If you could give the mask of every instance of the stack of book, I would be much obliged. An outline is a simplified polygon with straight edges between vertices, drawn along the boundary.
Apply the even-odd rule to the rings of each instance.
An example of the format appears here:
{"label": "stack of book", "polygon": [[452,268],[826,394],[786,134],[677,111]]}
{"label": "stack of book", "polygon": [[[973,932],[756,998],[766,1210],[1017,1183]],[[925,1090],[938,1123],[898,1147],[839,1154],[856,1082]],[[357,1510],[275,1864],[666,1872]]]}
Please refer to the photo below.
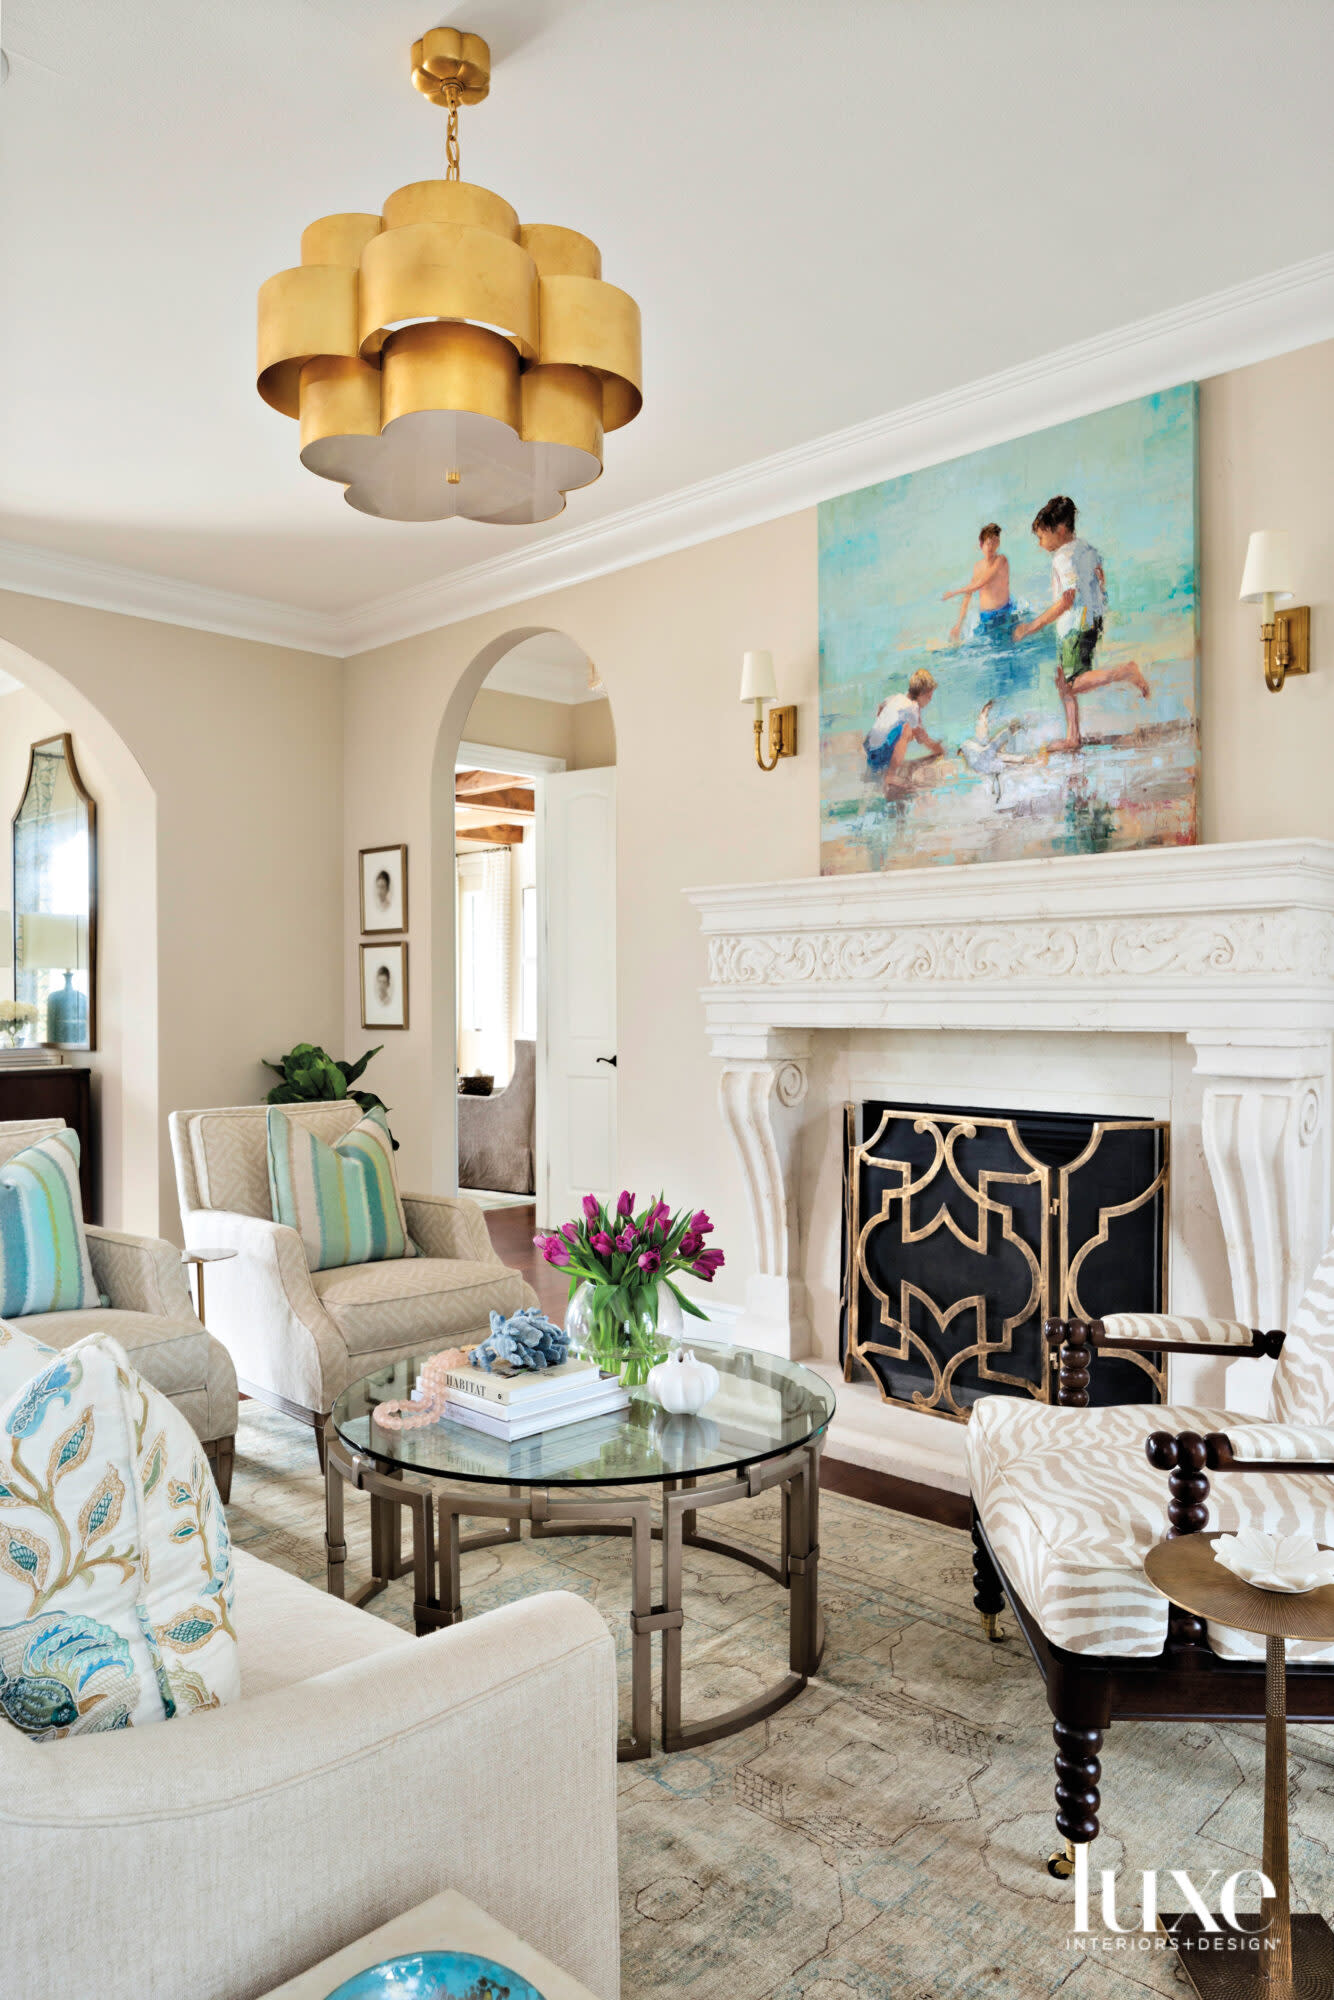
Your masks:
{"label": "stack of book", "polygon": [[445,1418],[507,1441],[517,1441],[550,1429],[627,1409],[630,1398],[614,1376],[602,1376],[595,1362],[573,1359],[544,1369],[517,1371],[510,1375],[466,1365],[447,1371]]}

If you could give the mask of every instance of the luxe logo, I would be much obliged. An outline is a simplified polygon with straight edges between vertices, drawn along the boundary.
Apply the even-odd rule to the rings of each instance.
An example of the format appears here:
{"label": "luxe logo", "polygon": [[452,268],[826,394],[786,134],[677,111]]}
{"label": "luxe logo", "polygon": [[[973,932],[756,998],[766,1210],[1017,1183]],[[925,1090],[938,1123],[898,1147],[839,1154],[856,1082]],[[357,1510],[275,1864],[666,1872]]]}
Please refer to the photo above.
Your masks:
{"label": "luxe logo", "polygon": [[[1101,1936],[1090,1936],[1091,1887],[1087,1843],[1075,1844],[1074,1888],[1076,1905],[1071,1949],[1171,1949],[1174,1941],[1170,1934],[1159,1932],[1159,1871],[1151,1869],[1141,1872],[1142,1889],[1138,1921],[1119,1922],[1116,1873],[1108,1868],[1100,1871]],[[1186,1906],[1180,1913],[1197,1918],[1201,1931],[1217,1937],[1216,1950],[1269,1950],[1271,1941],[1262,1934],[1268,1919],[1260,1923],[1253,1915],[1237,1913],[1238,1885],[1251,1880],[1257,1883],[1262,1902],[1274,1898],[1274,1885],[1261,1870],[1249,1868],[1236,1871],[1224,1879],[1218,1894],[1218,1914],[1211,1911],[1207,1898],[1220,1871],[1212,1869],[1202,1889],[1197,1888],[1186,1871],[1173,1868],[1168,1876],[1174,1891],[1170,1901]]]}

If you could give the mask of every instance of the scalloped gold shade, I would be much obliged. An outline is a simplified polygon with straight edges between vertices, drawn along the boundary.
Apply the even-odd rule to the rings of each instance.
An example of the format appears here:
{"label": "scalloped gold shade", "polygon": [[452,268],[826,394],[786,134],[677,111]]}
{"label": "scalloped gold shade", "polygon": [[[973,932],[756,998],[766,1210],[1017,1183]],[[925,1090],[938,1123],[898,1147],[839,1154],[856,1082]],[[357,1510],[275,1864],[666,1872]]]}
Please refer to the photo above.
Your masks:
{"label": "scalloped gold shade", "polygon": [[594,481],[602,471],[604,434],[632,420],[642,405],[641,319],[634,299],[602,279],[600,251],[587,236],[555,224],[524,224],[503,198],[457,178],[456,108],[485,99],[490,81],[490,49],[478,36],[447,28],[430,30],[411,50],[414,88],[451,114],[448,177],[411,183],[388,196],[382,214],[342,213],[316,219],[302,233],[300,266],[269,278],[259,292],[257,387],[270,406],[300,421],[300,461],[314,474],[343,484],[349,505],[386,519],[431,520],[458,516],[510,525],[549,519],[564,507],[566,493]]}

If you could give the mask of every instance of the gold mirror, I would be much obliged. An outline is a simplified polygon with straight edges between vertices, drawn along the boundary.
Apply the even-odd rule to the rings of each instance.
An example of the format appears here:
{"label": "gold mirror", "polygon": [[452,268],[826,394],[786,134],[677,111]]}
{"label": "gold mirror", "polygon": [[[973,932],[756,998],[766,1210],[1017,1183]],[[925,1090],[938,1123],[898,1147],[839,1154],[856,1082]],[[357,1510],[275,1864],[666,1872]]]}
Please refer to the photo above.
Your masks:
{"label": "gold mirror", "polygon": [[65,1049],[92,1050],[96,1045],[96,810],[77,770],[71,736],[63,733],[32,745],[25,789],[13,822],[14,997],[39,1009],[32,1040]]}

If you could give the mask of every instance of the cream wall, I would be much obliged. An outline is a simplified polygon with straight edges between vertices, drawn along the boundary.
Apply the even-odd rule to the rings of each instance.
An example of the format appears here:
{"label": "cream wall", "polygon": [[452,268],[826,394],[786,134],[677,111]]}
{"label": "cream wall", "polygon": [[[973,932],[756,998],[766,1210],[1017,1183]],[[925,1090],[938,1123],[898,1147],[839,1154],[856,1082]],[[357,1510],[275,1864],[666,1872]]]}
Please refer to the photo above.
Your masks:
{"label": "cream wall", "polygon": [[[433,755],[462,731],[473,696],[505,635],[556,627],[596,658],[609,691],[619,770],[619,1141],[622,1178],[637,1191],[662,1184],[670,1199],[701,1201],[713,1211],[729,1261],[714,1295],[738,1300],[753,1256],[742,1190],[716,1108],[716,1069],[706,1049],[697,994],[706,968],[696,926],[679,891],[693,884],[806,876],[818,870],[817,625],[816,515],[808,511],[364,655],[346,663],[347,741],[375,755],[348,760],[346,854],[367,843],[379,818],[372,785],[358,774],[393,754],[400,769],[394,837],[414,844],[413,1029],[388,1040],[376,1085],[392,1104],[408,1179],[449,1184],[445,1107],[431,1100],[433,1038],[449,1058],[450,914],[442,909],[434,926],[423,868],[429,869]],[[1204,383],[1201,400],[1203,632],[1204,837],[1218,841],[1300,831],[1334,838],[1334,791],[1326,772],[1334,709],[1334,648],[1327,608],[1334,571],[1334,342]],[[1261,680],[1256,611],[1235,603],[1246,537],[1258,525],[1290,529],[1303,596],[1312,603],[1316,669],[1310,680],[1271,696]],[[752,764],[750,718],[735,699],[741,653],[749,646],[773,650],[782,698],[798,702],[801,755],[765,776]],[[348,870],[344,903],[349,939],[355,934],[355,882]],[[350,957],[345,969],[350,1020],[356,998]]]}
{"label": "cream wall", "polygon": [[29,665],[0,649],[0,661],[68,717],[108,834],[120,800],[123,829],[103,876],[103,951],[123,954],[121,976],[110,986],[104,957],[100,998],[121,1008],[126,1045],[117,1082],[125,1100],[114,1130],[102,1129],[105,1207],[129,1226],[180,1234],[165,1122],[171,1108],[258,1100],[266,1084],[260,1060],[307,1038],[342,1053],[342,725],[338,663],[316,656],[12,593],[0,593],[0,640],[32,657]]}
{"label": "cream wall", "polygon": [[578,769],[615,763],[615,746],[609,701],[567,704],[481,687],[476,694],[463,735],[469,741],[563,758],[568,769]]}
{"label": "cream wall", "polygon": [[[1201,390],[1201,419],[1204,837],[1212,841],[1302,835],[1334,836],[1334,785],[1329,771],[1334,736],[1334,342],[1327,342],[1205,382]],[[1297,602],[1311,605],[1313,672],[1272,695],[1262,681],[1258,606],[1237,603],[1248,535],[1255,528],[1286,528],[1292,537]]]}

